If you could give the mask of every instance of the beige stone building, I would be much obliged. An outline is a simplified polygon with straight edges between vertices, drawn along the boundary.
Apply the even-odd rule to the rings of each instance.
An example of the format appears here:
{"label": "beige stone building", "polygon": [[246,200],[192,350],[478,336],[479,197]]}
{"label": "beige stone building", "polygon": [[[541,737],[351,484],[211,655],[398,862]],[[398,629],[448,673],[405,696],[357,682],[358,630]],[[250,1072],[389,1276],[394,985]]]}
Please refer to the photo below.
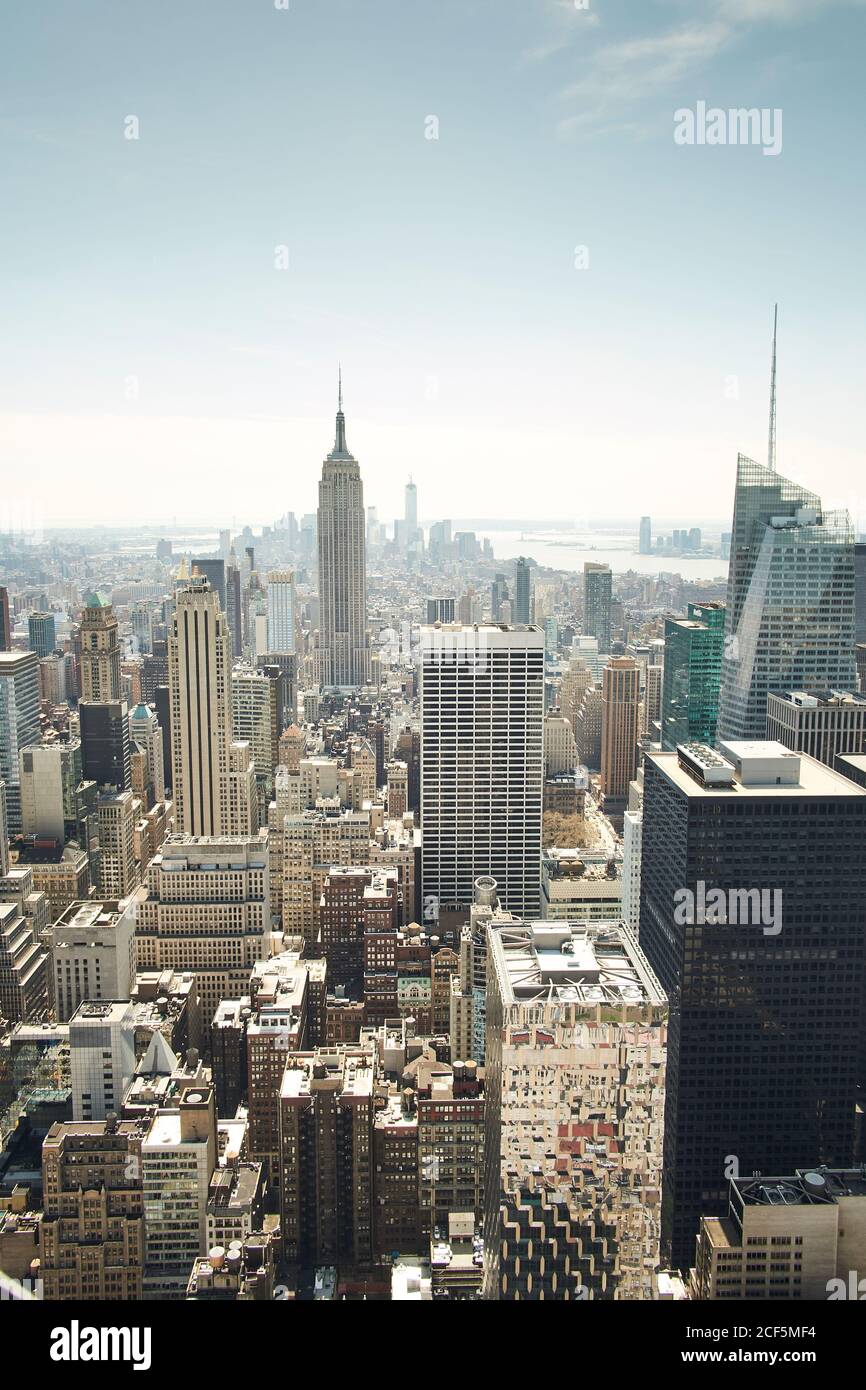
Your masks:
{"label": "beige stone building", "polygon": [[180,834],[169,836],[148,867],[146,889],[141,891],[137,902],[136,948],[138,970],[189,970],[195,976],[203,1018],[212,1018],[221,999],[238,998],[247,992],[251,967],[269,950],[270,914],[267,832],[262,830],[257,836],[203,838]]}
{"label": "beige stone building", "polygon": [[696,1264],[691,1277],[691,1297],[701,1300],[737,1300],[770,1299],[789,1300],[864,1299],[866,1292],[866,1177],[862,1169],[849,1171],[822,1168],[797,1170],[792,1176],[738,1178],[731,1181],[728,1216],[722,1218],[702,1217],[697,1243]]}

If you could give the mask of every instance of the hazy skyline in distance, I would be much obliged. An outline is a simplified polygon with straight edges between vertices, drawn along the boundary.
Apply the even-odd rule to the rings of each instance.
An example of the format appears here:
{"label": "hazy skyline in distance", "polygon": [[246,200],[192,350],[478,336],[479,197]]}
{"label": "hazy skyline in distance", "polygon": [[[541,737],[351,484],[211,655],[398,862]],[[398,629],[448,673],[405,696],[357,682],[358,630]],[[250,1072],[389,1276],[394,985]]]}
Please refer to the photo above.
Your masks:
{"label": "hazy skyline in distance", "polygon": [[[582,10],[569,0],[442,0],[438,5],[313,0],[131,4],[86,0],[72,7],[21,6],[6,19],[0,139],[5,211],[0,226],[0,284],[7,328],[0,354],[1,527],[32,516],[46,526],[152,522],[257,525],[315,509],[320,462],[333,443],[337,364],[342,361],[348,445],[361,464],[366,500],[385,520],[402,513],[402,490],[410,472],[419,486],[421,516],[599,517],[729,518],[738,450],[765,461],[772,304],[779,300],[778,469],[866,523],[862,442],[866,428],[861,260],[864,3],[856,0],[593,0]],[[773,158],[754,146],[677,146],[673,112],[699,103],[782,111],[783,149]]]}

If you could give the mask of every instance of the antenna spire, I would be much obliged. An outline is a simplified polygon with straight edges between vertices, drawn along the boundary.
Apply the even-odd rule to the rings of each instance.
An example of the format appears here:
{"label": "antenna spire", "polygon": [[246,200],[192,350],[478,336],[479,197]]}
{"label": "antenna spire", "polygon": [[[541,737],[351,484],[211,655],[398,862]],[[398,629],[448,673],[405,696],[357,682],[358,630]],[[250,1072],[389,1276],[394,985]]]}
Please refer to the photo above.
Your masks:
{"label": "antenna spire", "polygon": [[772,346],[770,394],[769,431],[768,438],[768,467],[771,472],[776,472],[776,368],[778,303],[774,307],[774,322]]}
{"label": "antenna spire", "polygon": [[349,457],[346,440],[345,417],[343,411],[341,365],[338,363],[338,409],[336,417],[336,432],[334,448],[330,457]]}

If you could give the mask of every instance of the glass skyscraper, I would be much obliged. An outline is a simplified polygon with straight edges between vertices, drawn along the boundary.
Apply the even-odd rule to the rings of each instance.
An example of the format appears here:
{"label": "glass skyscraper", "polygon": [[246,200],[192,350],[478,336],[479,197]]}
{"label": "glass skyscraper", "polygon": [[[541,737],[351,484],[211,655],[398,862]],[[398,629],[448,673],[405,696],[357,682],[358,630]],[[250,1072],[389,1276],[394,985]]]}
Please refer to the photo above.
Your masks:
{"label": "glass skyscraper", "polygon": [[848,1166],[854,1155],[856,1102],[862,1064],[864,971],[866,967],[863,902],[866,891],[866,792],[822,764],[770,743],[722,743],[722,756],[697,744],[675,752],[649,753],[645,759],[641,878],[640,945],[671,1001],[665,1116],[662,1216],[662,1256],[678,1268],[689,1268],[701,1215],[725,1215],[730,1173],[789,1173],[799,1164]]}
{"label": "glass skyscraper", "polygon": [[661,724],[663,750],[674,750],[679,744],[697,741],[711,744],[715,743],[725,626],[725,604],[710,603],[705,605],[689,604],[687,617],[683,619],[666,619]]}
{"label": "glass skyscraper", "polygon": [[854,535],[847,511],[824,512],[820,498],[741,454],[738,461],[727,597],[728,601],[717,734],[719,738],[758,739],[765,737],[768,691],[775,689],[855,689],[855,602]]}
{"label": "glass skyscraper", "polygon": [[0,781],[5,782],[9,833],[21,832],[21,807],[19,754],[21,749],[38,741],[40,737],[40,721],[39,665],[37,655],[32,652],[0,652]]}
{"label": "glass skyscraper", "polygon": [[611,633],[612,573],[608,566],[591,562],[584,562],[584,634],[598,638],[598,649],[601,654],[610,652]]}
{"label": "glass skyscraper", "polygon": [[531,620],[531,582],[529,564],[525,557],[519,557],[515,565],[514,598],[512,614],[513,622],[521,624],[529,624]]}

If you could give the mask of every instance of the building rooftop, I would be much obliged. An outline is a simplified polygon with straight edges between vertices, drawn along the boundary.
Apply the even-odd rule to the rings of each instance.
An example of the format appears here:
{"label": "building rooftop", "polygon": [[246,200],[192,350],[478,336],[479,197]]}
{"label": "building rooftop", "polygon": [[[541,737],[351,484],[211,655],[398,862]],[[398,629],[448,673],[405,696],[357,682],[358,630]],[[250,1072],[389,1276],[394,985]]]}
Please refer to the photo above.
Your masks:
{"label": "building rooftop", "polygon": [[374,1078],[373,1053],[355,1049],[346,1051],[330,1051],[323,1049],[315,1054],[295,1054],[289,1061],[283,1074],[280,1092],[281,1099],[295,1099],[311,1095],[314,1090],[324,1088],[334,1089],[344,1096],[372,1097]]}
{"label": "building rooftop", "polygon": [[65,908],[54,927],[54,946],[73,943],[77,934],[81,934],[82,940],[86,934],[91,936],[95,933],[112,931],[119,919],[128,912],[128,905],[122,905],[115,901],[78,901],[70,904]]}
{"label": "building rooftop", "polygon": [[786,702],[798,707],[807,708],[817,708],[823,706],[846,706],[866,708],[866,696],[855,692],[826,689],[824,690],[811,690],[771,691],[768,698]]}
{"label": "building rooftop", "polygon": [[738,1200],[743,1206],[770,1206],[779,1207],[794,1206],[831,1205],[846,1197],[866,1197],[866,1165],[852,1171],[823,1168],[796,1170],[793,1176],[778,1177],[764,1176],[734,1179],[731,1185],[732,1204]]}
{"label": "building rooftop", "polygon": [[109,1026],[113,1023],[118,1023],[132,1017],[133,1005],[129,1000],[114,1001],[86,1001],[81,1003],[75,1011],[70,1020],[70,1028],[83,1023]]}
{"label": "building rooftop", "polygon": [[681,745],[676,752],[651,752],[646,755],[647,762],[655,765],[685,795],[691,797],[744,797],[748,798],[822,796],[865,796],[866,791],[829,767],[802,753],[793,753],[779,744],[766,741],[754,742],[732,741],[724,745],[722,754],[699,744]]}
{"label": "building rooftop", "polygon": [[499,976],[505,1005],[550,999],[586,1005],[666,1005],[666,997],[630,931],[622,922],[593,924],[503,921],[501,927],[494,916],[490,924],[489,945]]}

